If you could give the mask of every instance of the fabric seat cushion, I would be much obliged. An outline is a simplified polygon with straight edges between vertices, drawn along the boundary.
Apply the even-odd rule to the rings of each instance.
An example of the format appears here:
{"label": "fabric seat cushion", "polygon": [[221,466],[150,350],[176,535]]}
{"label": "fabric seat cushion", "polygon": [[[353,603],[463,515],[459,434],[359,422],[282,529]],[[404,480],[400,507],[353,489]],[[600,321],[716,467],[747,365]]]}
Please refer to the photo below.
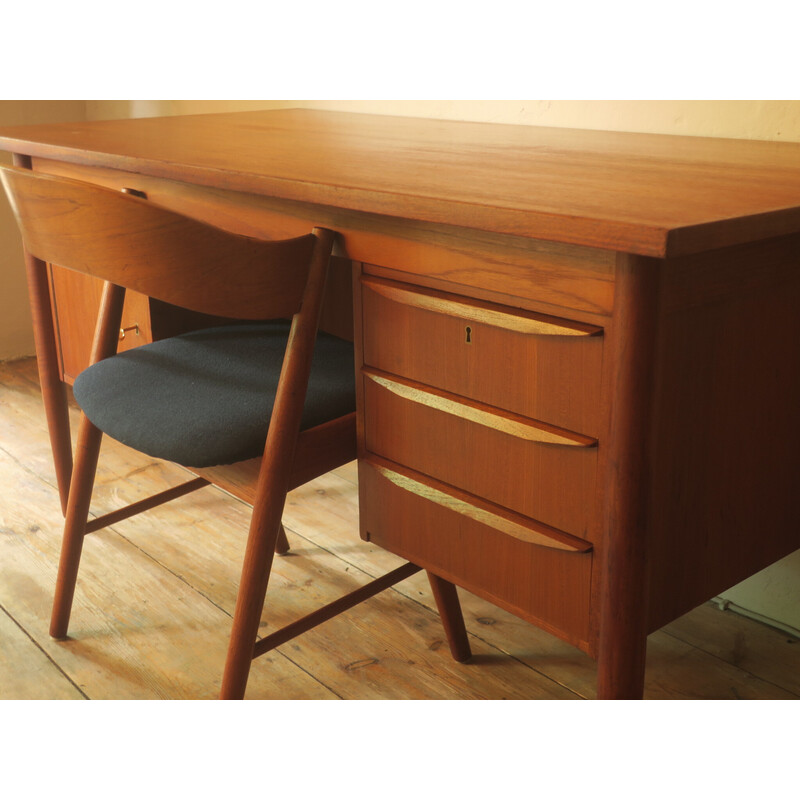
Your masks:
{"label": "fabric seat cushion", "polygon": [[[103,360],[80,373],[73,386],[76,401],[95,426],[117,440],[151,456],[173,461],[190,468],[228,464],[262,455],[289,331],[289,322],[275,321],[200,330],[145,345]],[[316,344],[301,428],[306,429],[355,411],[354,357],[352,344],[320,331]]]}

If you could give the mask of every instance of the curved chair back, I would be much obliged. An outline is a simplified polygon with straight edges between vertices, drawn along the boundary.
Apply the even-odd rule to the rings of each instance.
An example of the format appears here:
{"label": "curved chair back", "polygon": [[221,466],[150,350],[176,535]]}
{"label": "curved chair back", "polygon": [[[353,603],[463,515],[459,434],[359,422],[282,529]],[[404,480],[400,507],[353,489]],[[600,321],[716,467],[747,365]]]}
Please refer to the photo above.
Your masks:
{"label": "curved chair back", "polygon": [[[252,659],[419,571],[420,567],[408,563],[265,637],[258,638],[274,550],[288,550],[281,522],[287,490],[352,460],[356,454],[355,412],[333,408],[326,421],[300,433],[334,231],[318,228],[300,238],[269,242],[236,235],[155,205],[143,199],[90,184],[1,166],[0,177],[11,200],[28,254],[41,261],[84,272],[106,281],[93,347],[92,363],[110,358],[94,372],[101,375],[108,363],[125,371],[126,354],[113,360],[126,288],[199,312],[242,319],[293,317],[281,365],[271,363],[271,375],[279,374],[262,458],[258,459],[251,520],[221,691],[222,698],[243,698]],[[67,631],[85,534],[208,484],[202,477],[91,521],[87,520],[103,432],[82,413],[66,511],[66,520],[50,630],[54,638],[63,638]],[[469,656],[469,647],[454,585],[432,575],[431,582],[453,655],[462,661]],[[108,379],[115,391],[100,404],[111,408],[125,381]],[[149,425],[146,402],[136,403],[136,415]],[[143,384],[139,372],[128,371],[129,383]],[[204,437],[208,428],[225,429],[227,424],[198,427]],[[219,483],[219,472],[212,469],[208,479]],[[257,362],[253,369],[266,371],[268,366]],[[227,489],[241,482],[239,472]]]}
{"label": "curved chair back", "polygon": [[0,175],[15,214],[27,252],[40,260],[85,273],[161,300],[199,312],[238,319],[263,319],[293,316],[300,307],[318,237],[315,232],[295,239],[276,241],[257,240],[229,232],[163,208],[135,196],[91,184],[0,165]]}

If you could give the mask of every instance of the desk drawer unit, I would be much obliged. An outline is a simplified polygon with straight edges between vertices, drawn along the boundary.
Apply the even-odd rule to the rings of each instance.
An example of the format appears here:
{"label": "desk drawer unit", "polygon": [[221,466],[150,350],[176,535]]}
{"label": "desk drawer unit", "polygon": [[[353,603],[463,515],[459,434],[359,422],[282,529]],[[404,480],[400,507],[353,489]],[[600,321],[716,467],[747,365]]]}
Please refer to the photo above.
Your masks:
{"label": "desk drawer unit", "polygon": [[594,509],[603,343],[602,328],[365,275],[361,280],[362,335],[361,402],[361,529],[364,537],[587,649],[593,548],[592,514]]}

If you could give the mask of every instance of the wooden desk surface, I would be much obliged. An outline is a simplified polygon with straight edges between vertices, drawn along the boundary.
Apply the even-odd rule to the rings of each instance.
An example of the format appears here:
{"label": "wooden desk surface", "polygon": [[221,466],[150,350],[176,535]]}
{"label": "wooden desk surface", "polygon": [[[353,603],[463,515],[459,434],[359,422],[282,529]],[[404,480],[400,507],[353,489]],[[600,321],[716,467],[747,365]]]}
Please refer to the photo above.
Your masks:
{"label": "wooden desk surface", "polygon": [[[32,166],[121,188],[131,172],[151,199],[206,218],[266,227],[325,224],[340,232],[359,278],[354,287],[362,536],[555,633],[598,658],[598,697],[641,697],[647,634],[800,546],[796,453],[799,447],[800,277],[800,145],[434,121],[301,110],[285,110],[0,129],[0,148],[45,161]],[[50,289],[43,263],[29,266],[39,328],[37,345],[55,452],[64,454],[59,486],[68,483],[71,453],[63,388],[59,383]],[[597,439],[596,465],[559,462],[550,444],[505,441],[510,422]],[[521,336],[516,319],[538,314],[546,321],[603,328],[598,337]],[[533,541],[531,532],[548,535],[567,550]],[[570,508],[583,508],[583,517],[562,516]]]}
{"label": "wooden desk surface", "polygon": [[659,257],[678,256],[800,231],[800,144],[606,132],[433,120],[294,109],[19,127],[0,130],[0,147],[17,153],[109,167],[212,186],[393,216]]}

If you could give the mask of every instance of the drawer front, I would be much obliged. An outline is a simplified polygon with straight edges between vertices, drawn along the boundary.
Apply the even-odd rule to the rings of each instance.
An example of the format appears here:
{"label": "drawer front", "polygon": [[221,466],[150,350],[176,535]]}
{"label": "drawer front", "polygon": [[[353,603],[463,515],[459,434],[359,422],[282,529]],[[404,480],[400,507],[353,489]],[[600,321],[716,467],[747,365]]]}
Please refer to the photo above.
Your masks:
{"label": "drawer front", "polygon": [[597,438],[600,427],[600,380],[603,338],[602,329],[500,306],[468,301],[453,295],[417,289],[403,284],[365,276],[362,281],[364,341],[363,352],[365,365],[559,427]]}
{"label": "drawer front", "polygon": [[[79,373],[89,366],[92,342],[102,294],[103,282],[83,273],[52,266],[50,272],[53,311],[63,379],[71,385]],[[124,303],[118,352],[151,342],[152,338],[151,322],[148,298],[133,291],[127,291]]]}
{"label": "drawer front", "polygon": [[561,542],[526,526],[524,518],[502,512],[485,503],[472,503],[468,497],[410,471],[379,459],[359,461],[361,536],[558,635],[588,652],[588,639],[592,553],[588,544],[565,537]]}
{"label": "drawer front", "polygon": [[531,424],[529,420],[385,374],[364,370],[364,410],[366,450],[484,498],[496,504],[582,538],[587,538],[595,483],[597,448],[594,440]]}

